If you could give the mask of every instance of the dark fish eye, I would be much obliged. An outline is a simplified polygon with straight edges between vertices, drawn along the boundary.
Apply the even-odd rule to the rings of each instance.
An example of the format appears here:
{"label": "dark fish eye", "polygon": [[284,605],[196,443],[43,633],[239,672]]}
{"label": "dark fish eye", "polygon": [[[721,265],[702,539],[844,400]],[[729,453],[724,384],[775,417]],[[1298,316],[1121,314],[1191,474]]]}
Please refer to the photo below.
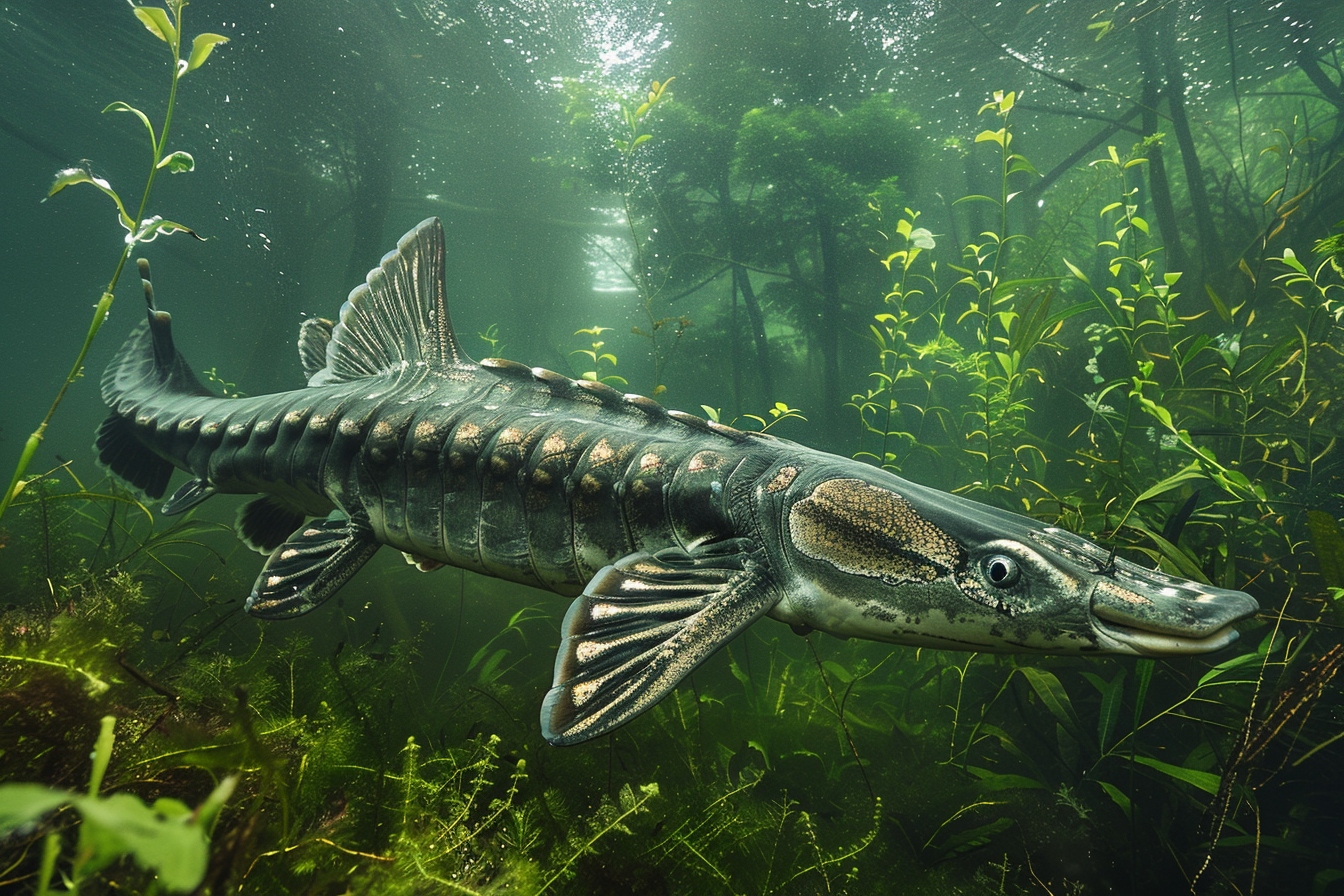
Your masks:
{"label": "dark fish eye", "polygon": [[1017,561],[1007,555],[995,554],[985,559],[983,566],[986,575],[991,583],[997,587],[1006,587],[1015,583],[1020,578],[1020,571]]}

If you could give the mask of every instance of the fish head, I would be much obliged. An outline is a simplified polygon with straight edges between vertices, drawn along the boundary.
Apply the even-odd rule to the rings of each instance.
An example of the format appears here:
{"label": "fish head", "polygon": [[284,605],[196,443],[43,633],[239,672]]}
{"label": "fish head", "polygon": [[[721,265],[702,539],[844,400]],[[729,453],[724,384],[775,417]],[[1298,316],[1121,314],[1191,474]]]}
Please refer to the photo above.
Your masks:
{"label": "fish head", "polygon": [[1157,656],[1207,653],[1228,645],[1238,637],[1233,623],[1253,615],[1259,607],[1252,596],[1143,568],[1071,532],[1016,514],[909,482],[870,467],[856,465],[797,477],[782,500],[779,553],[784,597],[771,615],[840,636],[941,648],[996,652],[1123,654]]}

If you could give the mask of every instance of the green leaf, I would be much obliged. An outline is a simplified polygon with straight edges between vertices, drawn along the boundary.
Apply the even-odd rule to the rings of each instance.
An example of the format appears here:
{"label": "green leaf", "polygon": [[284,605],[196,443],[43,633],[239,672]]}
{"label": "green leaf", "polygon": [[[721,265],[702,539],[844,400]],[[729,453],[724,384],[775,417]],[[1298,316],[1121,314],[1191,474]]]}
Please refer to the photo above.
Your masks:
{"label": "green leaf", "polygon": [[81,183],[89,183],[113,199],[117,207],[122,225],[128,230],[132,230],[132,221],[119,196],[111,187],[107,180],[93,176],[87,168],[75,167],[61,170],[57,172],[55,179],[47,194],[48,199],[69,186]]}
{"label": "green leaf", "polygon": [[201,33],[194,38],[186,69],[181,74],[197,69],[205,63],[215,46],[229,42],[227,37],[214,33]]}
{"label": "green leaf", "polygon": [[919,249],[931,250],[935,248],[936,244],[932,232],[926,228],[920,227],[912,230],[909,237],[912,244]]}
{"label": "green leaf", "polygon": [[630,144],[629,148],[631,151],[652,138],[652,134],[646,133],[640,135],[634,139],[634,141]]}
{"label": "green leaf", "polygon": [[203,237],[184,225],[163,219],[158,215],[145,220],[126,237],[127,241],[133,244],[151,242],[161,234],[169,234],[177,232],[184,232],[198,240],[205,241]]}
{"label": "green leaf", "polygon": [[1134,705],[1134,715],[1133,726],[1136,730],[1140,723],[1148,689],[1154,671],[1155,661],[1150,658],[1142,658],[1135,662],[1135,674],[1138,685]]}
{"label": "green leaf", "polygon": [[1344,536],[1338,522],[1332,514],[1319,510],[1308,510],[1307,521],[1315,554],[1320,568],[1322,578],[1328,587],[1344,587]]}
{"label": "green leaf", "polygon": [[1086,275],[1075,265],[1067,259],[1063,257],[1063,261],[1075,278],[1076,278],[1085,284],[1090,286],[1090,282]]}
{"label": "green leaf", "polygon": [[769,754],[764,746],[761,742],[754,740],[747,741],[748,748],[756,751],[762,758],[766,769],[771,769],[772,767]]}
{"label": "green leaf", "polygon": [[1170,764],[1151,757],[1141,756],[1135,756],[1134,761],[1154,769],[1172,778],[1189,784],[1211,795],[1217,795],[1220,783],[1220,776],[1211,773]]}
{"label": "green leaf", "polygon": [[177,174],[190,172],[194,170],[194,159],[189,152],[178,150],[166,156],[158,162],[157,168],[166,168],[170,174]]}
{"label": "green leaf", "polygon": [[1324,896],[1331,884],[1344,878],[1344,870],[1333,868],[1319,870],[1313,877],[1310,896]]}
{"label": "green leaf", "polygon": [[119,793],[105,798],[79,797],[72,801],[84,820],[80,840],[93,854],[84,867],[91,872],[104,867],[124,855],[131,855],[142,868],[155,872],[161,885],[170,892],[189,892],[199,886],[206,872],[208,857],[208,842],[202,829],[179,818],[167,818],[147,806],[135,795]]}
{"label": "green leaf", "polygon": [[1167,429],[1175,431],[1174,422],[1169,410],[1165,407],[1156,403],[1151,399],[1141,394],[1138,394],[1140,406],[1144,411],[1164,425]]}
{"label": "green leaf", "polygon": [[986,195],[978,194],[964,195],[951,204],[955,206],[964,202],[988,202],[996,205],[1000,204],[998,199]]}
{"label": "green leaf", "polygon": [[1009,828],[1014,821],[1008,817],[1001,817],[993,821],[952,835],[935,848],[941,858],[947,858],[969,852],[987,844],[993,836]]}
{"label": "green leaf", "polygon": [[1217,678],[1223,673],[1255,661],[1263,660],[1263,656],[1255,652],[1238,655],[1215,666],[1199,678],[1198,686],[1202,686]]}
{"label": "green leaf", "polygon": [[1116,786],[1104,781],[1097,780],[1097,783],[1117,805],[1124,813],[1128,818],[1131,813],[1131,802],[1128,796],[1121,791]]}
{"label": "green leaf", "polygon": [[997,130],[985,130],[979,133],[974,139],[974,143],[990,142],[994,142],[1002,146],[1004,145],[1005,135],[1005,130],[1001,128]]}
{"label": "green leaf", "polygon": [[1017,669],[1024,676],[1040,698],[1042,702],[1068,733],[1076,740],[1082,741],[1080,735],[1081,725],[1072,707],[1070,699],[1065,688],[1054,674],[1046,670],[1030,666],[1022,666]]}
{"label": "green leaf", "polygon": [[739,664],[733,654],[729,650],[729,664],[730,672],[737,681],[746,689],[749,694],[753,694],[758,693],[750,677],[743,667]]}
{"label": "green leaf", "polygon": [[0,839],[10,833],[36,821],[48,813],[72,800],[74,795],[67,791],[52,789],[36,783],[13,783],[0,785]]}
{"label": "green leaf", "polygon": [[854,678],[853,674],[841,664],[831,660],[823,661],[823,667],[825,671],[842,683],[849,684]]}
{"label": "green leaf", "polygon": [[1302,274],[1308,274],[1307,270],[1297,258],[1294,251],[1290,248],[1283,249],[1283,255],[1279,260],[1284,264],[1294,270]]}
{"label": "green leaf", "polygon": [[1178,574],[1195,582],[1208,583],[1207,576],[1194,559],[1184,550],[1173,544],[1160,534],[1152,530],[1141,521],[1127,523],[1128,527],[1142,532],[1156,547],[1161,558],[1167,560]]}
{"label": "green leaf", "polygon": [[497,680],[504,670],[500,670],[500,667],[509,655],[509,650],[500,648],[492,652],[481,668],[478,674],[478,680],[486,684]]}
{"label": "green leaf", "polygon": [[1215,291],[1212,286],[1206,283],[1205,288],[1206,293],[1219,317],[1226,323],[1231,323],[1232,319],[1232,315],[1228,308]]}
{"label": "green leaf", "polygon": [[133,7],[133,12],[149,31],[171,47],[177,47],[177,31],[171,22],[165,9],[153,7]]}
{"label": "green leaf", "polygon": [[[1207,479],[1207,476],[1197,461],[1193,461],[1176,473],[1164,479],[1145,490],[1132,502],[1135,506],[1170,491],[1188,481]],[[1169,414],[1166,419],[1170,420]]]}
{"label": "green leaf", "polygon": [[110,104],[101,111],[104,113],[111,111],[128,112],[132,113],[138,117],[145,126],[149,134],[151,141],[151,145],[156,151],[157,147],[157,138],[152,124],[145,113],[130,105],[121,101],[117,101]]}
{"label": "green leaf", "polygon": [[1031,789],[1048,790],[1047,786],[1038,780],[1018,774],[1006,773],[996,773],[984,768],[969,766],[965,770],[978,778],[981,792],[988,792],[1012,789]]}
{"label": "green leaf", "polygon": [[105,179],[93,177],[86,168],[68,168],[59,170],[56,174],[54,181],[47,194],[48,199],[67,187],[79,183],[89,183],[115,197],[115,193]]}
{"label": "green leaf", "polygon": [[1095,30],[1097,33],[1094,40],[1098,42],[1112,30],[1114,21],[1108,20],[1093,23],[1086,26],[1086,30]]}
{"label": "green leaf", "polygon": [[1008,173],[1012,174],[1021,172],[1025,172],[1040,177],[1040,173],[1035,167],[1027,158],[1019,154],[1014,153],[1011,157],[1011,163]]}

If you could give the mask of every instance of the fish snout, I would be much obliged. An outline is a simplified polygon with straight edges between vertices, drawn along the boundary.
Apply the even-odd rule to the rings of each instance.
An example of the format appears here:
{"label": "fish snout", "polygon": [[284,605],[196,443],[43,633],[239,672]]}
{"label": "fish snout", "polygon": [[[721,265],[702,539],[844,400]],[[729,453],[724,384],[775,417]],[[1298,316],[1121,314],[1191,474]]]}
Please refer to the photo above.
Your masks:
{"label": "fish snout", "polygon": [[1233,623],[1253,616],[1259,609],[1257,601],[1247,593],[1179,579],[1126,563],[1124,567],[1097,579],[1090,598],[1092,622],[1100,647],[1107,652],[1151,656],[1202,654],[1220,649],[1232,643],[1239,637]]}

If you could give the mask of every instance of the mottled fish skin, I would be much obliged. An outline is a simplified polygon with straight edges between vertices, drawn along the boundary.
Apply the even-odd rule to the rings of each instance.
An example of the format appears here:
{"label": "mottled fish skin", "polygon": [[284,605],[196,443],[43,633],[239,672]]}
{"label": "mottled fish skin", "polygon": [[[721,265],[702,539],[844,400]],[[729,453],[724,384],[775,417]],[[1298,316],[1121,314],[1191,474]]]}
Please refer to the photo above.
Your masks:
{"label": "mottled fish skin", "polygon": [[862,463],[665,409],[649,399],[502,359],[472,362],[455,342],[445,299],[443,228],[432,218],[408,233],[343,305],[339,322],[311,319],[300,331],[300,355],[310,383],[304,389],[253,398],[219,399],[205,391],[173,346],[169,315],[156,309],[144,266],[148,315],[105,371],[102,394],[112,413],[97,434],[100,460],[121,478],[158,497],[175,467],[193,476],[164,506],[176,514],[217,493],[260,494],[240,515],[240,534],[270,555],[246,607],[273,619],[307,612],[340,589],[381,544],[399,549],[425,570],[446,564],[576,597],[564,620],[553,685],[543,705],[542,732],[552,744],[574,743],[609,731],[656,703],[699,663],[763,614],[806,630],[894,643],[983,651],[1178,655],[1215,651],[1237,638],[1233,624],[1259,609],[1250,595],[1143,569],[1070,532],[907,481]]}
{"label": "mottled fish skin", "polygon": [[380,542],[416,556],[566,594],[577,594],[599,569],[632,552],[721,540],[734,534],[724,484],[740,466],[760,466],[763,452],[780,451],[777,440],[678,416],[643,398],[624,396],[605,386],[496,360],[439,372],[422,365],[388,378],[319,386],[265,396],[225,399],[157,393],[123,401],[113,409],[133,420],[140,440],[220,494],[276,494],[318,517],[336,509],[364,514]]}

